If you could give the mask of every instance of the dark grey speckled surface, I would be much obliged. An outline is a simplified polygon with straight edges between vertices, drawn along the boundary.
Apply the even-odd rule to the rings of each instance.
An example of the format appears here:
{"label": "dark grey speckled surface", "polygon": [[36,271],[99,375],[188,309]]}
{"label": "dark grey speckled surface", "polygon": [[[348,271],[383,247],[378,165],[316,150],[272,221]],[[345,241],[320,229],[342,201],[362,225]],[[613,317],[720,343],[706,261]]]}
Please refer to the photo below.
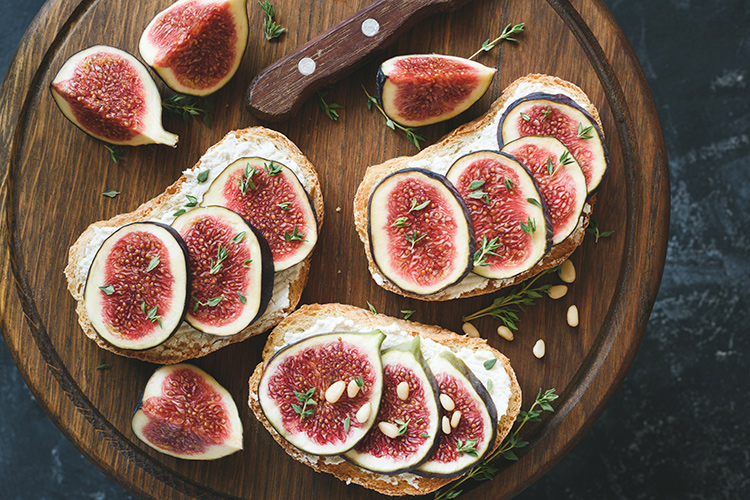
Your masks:
{"label": "dark grey speckled surface", "polygon": [[[650,84],[661,120],[670,164],[672,214],[666,267],[660,292],[635,363],[608,408],[586,436],[556,467],[520,495],[518,499],[750,499],[750,308],[750,81],[750,3],[746,0],[605,0],[635,49]],[[62,436],[33,399],[3,345],[0,350],[0,499],[64,499],[119,500],[133,498],[95,468]],[[0,72],[4,73],[19,40],[43,2],[39,0],[0,0],[3,15],[0,19]]]}

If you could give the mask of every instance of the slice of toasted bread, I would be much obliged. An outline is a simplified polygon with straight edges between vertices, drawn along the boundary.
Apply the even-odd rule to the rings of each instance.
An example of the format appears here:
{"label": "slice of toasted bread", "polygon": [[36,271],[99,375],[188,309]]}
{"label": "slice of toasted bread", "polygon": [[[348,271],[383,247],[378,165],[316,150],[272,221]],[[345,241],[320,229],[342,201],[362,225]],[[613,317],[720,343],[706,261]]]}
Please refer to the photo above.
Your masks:
{"label": "slice of toasted bread", "polygon": [[453,350],[483,351],[499,361],[492,373],[501,375],[493,385],[493,390],[500,388],[503,380],[508,393],[507,405],[504,409],[498,408],[497,437],[492,450],[496,449],[510,430],[521,408],[521,390],[508,358],[488,345],[485,339],[462,336],[436,326],[431,326],[373,313],[353,306],[338,304],[315,304],[303,306],[283,320],[271,333],[263,351],[263,362],[258,365],[249,381],[249,406],[258,419],[290,456],[320,472],[327,472],[348,483],[352,482],[388,495],[420,495],[430,493],[451,482],[456,478],[426,478],[409,473],[387,475],[371,472],[336,457],[324,457],[307,454],[294,447],[277,432],[265,417],[258,401],[258,388],[265,366],[277,350],[287,344],[287,339],[313,333],[327,333],[319,330],[331,328],[335,332],[365,332],[380,329],[387,333],[398,333],[412,336],[416,335],[436,342]]}
{"label": "slice of toasted bread", "polygon": [[545,270],[559,265],[569,257],[582,241],[590,218],[594,197],[587,200],[577,226],[568,238],[552,248],[546,256],[530,270],[506,279],[489,279],[471,273],[458,283],[432,295],[421,295],[402,290],[382,274],[372,258],[368,232],[368,202],[371,194],[383,178],[396,171],[410,167],[419,167],[445,174],[454,161],[466,154],[483,149],[498,150],[497,127],[500,118],[509,104],[533,92],[546,92],[554,94],[564,94],[571,98],[583,108],[594,118],[601,129],[601,121],[597,110],[583,91],[572,83],[549,75],[531,74],[514,81],[507,87],[485,115],[456,129],[435,144],[410,157],[398,157],[368,168],[355,196],[354,203],[355,226],[366,252],[370,272],[377,284],[388,290],[405,296],[428,301],[448,300],[491,293],[499,289],[519,283]]}
{"label": "slice of toasted bread", "polygon": [[[85,334],[101,347],[121,355],[155,363],[169,364],[206,355],[225,346],[263,332],[277,324],[295,308],[299,301],[308,277],[311,256],[289,269],[275,274],[273,297],[265,312],[258,320],[236,335],[225,337],[214,336],[202,333],[184,323],[175,334],[162,344],[146,350],[138,351],[118,348],[104,341],[91,326],[83,300],[83,292],[90,265],[96,252],[103,241],[119,227],[137,221],[156,220],[169,224],[174,220],[173,213],[185,206],[187,193],[195,196],[199,201],[212,182],[226,166],[240,158],[257,156],[276,161],[292,168],[313,201],[319,228],[323,223],[324,209],[321,189],[316,170],[294,143],[281,133],[261,127],[254,127],[228,133],[223,139],[209,149],[191,169],[186,170],[180,178],[160,195],[140,206],[132,212],[91,224],[81,235],[69,250],[68,261],[65,271],[69,290],[75,300],[79,323]],[[208,170],[208,178],[203,182],[198,181],[198,174]]]}

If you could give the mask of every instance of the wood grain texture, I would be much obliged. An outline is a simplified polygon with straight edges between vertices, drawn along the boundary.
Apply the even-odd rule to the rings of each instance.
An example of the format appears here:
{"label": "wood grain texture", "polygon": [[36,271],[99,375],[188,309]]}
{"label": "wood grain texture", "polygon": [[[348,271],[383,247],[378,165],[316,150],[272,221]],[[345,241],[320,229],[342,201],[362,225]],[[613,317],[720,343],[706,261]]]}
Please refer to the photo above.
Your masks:
{"label": "wood grain texture", "polygon": [[[367,5],[367,0],[323,0],[309,4],[276,0],[277,21],[290,30],[277,42],[267,43],[261,35],[262,10],[250,1],[250,43],[237,76],[223,89],[207,99],[216,115],[212,128],[166,116],[165,127],[181,136],[179,148],[125,148],[122,162],[112,163],[105,148],[67,122],[53,102],[46,87],[65,59],[82,48],[103,42],[135,53],[142,27],[171,1],[137,2],[54,0],[45,5],[22,42],[0,90],[2,205],[0,313],[4,338],[29,387],[55,423],[88,458],[127,489],[144,498],[375,498],[376,493],[316,473],[286,456],[245,407],[248,378],[259,361],[264,335],[205,356],[195,363],[214,376],[238,400],[245,429],[245,451],[218,461],[198,464],[163,456],[137,441],[129,427],[132,410],[154,366],[101,351],[80,332],[62,272],[67,249],[89,223],[133,209],[162,191],[228,130],[261,123],[244,108],[244,96],[250,82],[264,68]],[[564,455],[588,429],[617,389],[633,359],[656,295],[665,259],[669,210],[666,156],[658,118],[649,90],[631,47],[605,7],[596,0],[475,0],[458,11],[425,19],[353,74],[330,87],[327,99],[345,105],[338,123],[328,120],[312,99],[292,119],[272,126],[294,141],[319,170],[327,211],[303,302],[341,302],[365,307],[368,300],[381,312],[398,316],[401,309],[416,309],[413,319],[460,331],[461,317],[491,303],[491,295],[441,304],[402,298],[381,289],[371,280],[352,220],[352,198],[366,166],[416,152],[406,138],[385,127],[382,117],[366,109],[362,84],[372,93],[378,62],[397,54],[436,52],[467,57],[510,22],[528,24],[519,44],[505,43],[479,59],[500,69],[488,93],[464,115],[423,130],[430,143],[465,121],[479,116],[510,81],[531,72],[550,73],[580,85],[600,110],[613,167],[600,190],[593,215],[601,227],[616,232],[598,243],[588,238],[572,258],[580,276],[564,299],[544,300],[522,316],[516,340],[508,344],[494,333],[497,323],[487,318],[475,323],[484,336],[511,359],[522,387],[527,408],[539,388],[558,388],[557,411],[524,432],[531,443],[519,462],[505,463],[498,479],[478,485],[472,493],[476,499],[508,498],[532,482]],[[580,310],[580,327],[571,330],[564,322],[566,308],[574,302]],[[532,357],[531,348],[539,337],[545,339],[548,354],[542,361]],[[122,192],[113,200],[100,195],[110,188]],[[97,371],[96,366],[106,362],[111,368]]]}

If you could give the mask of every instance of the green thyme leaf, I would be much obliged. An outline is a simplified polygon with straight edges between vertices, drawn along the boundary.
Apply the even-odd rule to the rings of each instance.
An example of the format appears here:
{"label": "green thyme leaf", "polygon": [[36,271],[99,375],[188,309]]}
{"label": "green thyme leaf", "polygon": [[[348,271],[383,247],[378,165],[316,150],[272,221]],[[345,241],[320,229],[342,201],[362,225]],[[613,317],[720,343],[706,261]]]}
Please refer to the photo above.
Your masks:
{"label": "green thyme leaf", "polygon": [[105,149],[109,150],[111,160],[115,163],[119,163],[117,162],[122,159],[123,153],[122,149],[118,147],[114,146],[110,146],[106,144],[104,144]]}
{"label": "green thyme leaf", "polygon": [[102,193],[102,195],[106,197],[113,198],[117,196],[121,192],[114,190],[109,190]]}
{"label": "green thyme leaf", "polygon": [[114,288],[112,284],[108,284],[110,285],[101,286],[97,287],[107,295],[112,295],[114,292]]}
{"label": "green thyme leaf", "polygon": [[413,310],[402,310],[399,312],[404,315],[403,319],[406,320],[407,320],[417,311]]}
{"label": "green thyme leaf", "polygon": [[103,363],[96,367],[96,370],[103,370],[108,369],[110,365],[107,363]]}
{"label": "green thyme leaf", "polygon": [[566,149],[562,154],[560,157],[560,164],[564,165],[568,165],[569,164],[574,163],[574,159],[570,153],[569,150]]}
{"label": "green thyme leaf", "polygon": [[546,110],[542,111],[542,115],[543,115],[540,121],[542,121],[543,122],[546,118],[552,111],[550,106],[548,106]]}
{"label": "green thyme leaf", "polygon": [[245,295],[238,291],[237,294],[239,299],[242,304],[246,304],[247,303],[247,299]]}
{"label": "green thyme leaf", "polygon": [[391,227],[395,227],[402,228],[408,226],[408,219],[405,217],[398,217],[391,225]]}
{"label": "green thyme leaf", "polygon": [[208,178],[209,174],[209,170],[207,169],[198,173],[197,178],[197,182],[200,183],[205,183]]}
{"label": "green thyme leaf", "polygon": [[497,358],[493,358],[483,362],[483,365],[486,370],[488,370],[492,369],[495,365],[497,361]]}
{"label": "green thyme leaf", "polygon": [[464,442],[460,439],[457,440],[456,445],[456,450],[460,453],[465,453],[470,456],[477,457],[478,455],[478,451],[476,448],[476,444],[478,443],[478,439],[476,438],[474,439],[469,439]]}
{"label": "green thyme leaf", "polygon": [[190,207],[191,208],[197,206],[198,202],[198,199],[194,196],[190,195],[186,195],[186,197],[188,201],[189,202],[185,204],[186,207]]}
{"label": "green thyme leaf", "polygon": [[356,376],[354,380],[358,387],[360,388],[364,387],[364,380],[362,376]]}
{"label": "green thyme leaf", "polygon": [[530,119],[529,115],[526,114],[522,112],[521,111],[520,116],[521,116],[523,120],[528,122]]}
{"label": "green thyme leaf", "polygon": [[150,261],[148,266],[147,267],[146,272],[149,272],[158,266],[160,262],[160,260],[158,256],[154,256]]}
{"label": "green thyme leaf", "polygon": [[553,159],[551,158],[549,158],[547,164],[547,170],[549,175],[552,176],[554,173],[555,168],[554,166]]}
{"label": "green thyme leaf", "polygon": [[420,241],[428,235],[425,233],[420,236],[419,235],[418,231],[415,230],[411,235],[406,235],[406,237],[407,241],[411,243],[411,248],[413,249],[416,243]]}
{"label": "green thyme leaf", "polygon": [[210,270],[210,274],[214,274],[218,273],[222,266],[223,261],[228,257],[228,249],[220,244],[219,243],[217,250],[217,259],[215,263],[211,258],[209,262],[211,265]]}
{"label": "green thyme leaf", "polygon": [[345,433],[348,433],[350,429],[351,420],[351,416],[347,416],[343,423],[344,423],[344,429]]}
{"label": "green thyme leaf", "polygon": [[482,187],[485,183],[487,181],[481,180],[474,180],[469,184],[468,189],[473,191],[478,189]]}
{"label": "green thyme leaf", "polygon": [[409,212],[422,210],[427,207],[430,203],[430,200],[426,200],[426,201],[420,204],[417,204],[417,200],[416,198],[412,198],[411,205]]}
{"label": "green thyme leaf", "polygon": [[489,379],[486,385],[488,393],[489,392],[491,392],[494,384],[492,379]]}
{"label": "green thyme leaf", "polygon": [[577,131],[577,135],[580,139],[587,140],[593,138],[593,136],[591,133],[593,129],[593,125],[586,127],[585,128],[581,122],[579,122]]}
{"label": "green thyme leaf", "polygon": [[284,230],[284,239],[286,242],[297,241],[301,241],[305,242],[308,241],[304,238],[307,233],[302,233],[298,232],[297,224],[296,223],[293,229],[293,233],[290,234],[288,231]]}
{"label": "green thyme leaf", "polygon": [[506,177],[504,179],[504,184],[508,192],[512,192],[511,191],[515,186],[514,182],[510,179],[511,178]]}
{"label": "green thyme leaf", "polygon": [[246,235],[246,231],[243,231],[237,234],[232,238],[232,242],[234,243],[238,243],[242,241],[245,237]]}
{"label": "green thyme leaf", "polygon": [[283,202],[276,205],[283,210],[288,210],[290,207],[291,203],[289,202]]}
{"label": "green thyme leaf", "polygon": [[178,210],[172,214],[175,217],[177,217],[187,212],[186,211],[185,209],[180,209]]}
{"label": "green thyme leaf", "polygon": [[372,314],[377,314],[377,310],[375,308],[369,301],[365,302],[367,303],[369,309]]}
{"label": "green thyme leaf", "polygon": [[590,219],[589,225],[586,229],[586,233],[591,234],[595,236],[595,243],[598,243],[599,239],[602,238],[611,236],[615,231],[607,231],[601,232],[598,224],[596,220]]}
{"label": "green thyme leaf", "polygon": [[248,189],[254,189],[258,186],[252,181],[252,177],[257,173],[258,173],[254,165],[251,170],[251,163],[247,163],[243,173],[240,178],[240,189],[243,195],[245,195]]}
{"label": "green thyme leaf", "polygon": [[343,109],[342,105],[333,102],[328,104],[324,99],[328,91],[322,90],[317,92],[318,103],[319,107],[323,110],[327,117],[333,121],[337,121],[339,117],[338,109]]}
{"label": "green thyme leaf", "polygon": [[279,174],[282,172],[282,168],[280,164],[276,164],[275,165],[273,161],[268,162],[270,163],[264,163],[264,169],[267,175],[270,176],[274,176]]}
{"label": "green thyme leaf", "polygon": [[523,232],[527,234],[531,234],[535,232],[536,228],[535,219],[531,219],[529,216],[526,223],[520,221],[520,225]]}
{"label": "green thyme leaf", "polygon": [[540,201],[534,198],[527,198],[527,201],[531,204],[540,208],[542,208]]}

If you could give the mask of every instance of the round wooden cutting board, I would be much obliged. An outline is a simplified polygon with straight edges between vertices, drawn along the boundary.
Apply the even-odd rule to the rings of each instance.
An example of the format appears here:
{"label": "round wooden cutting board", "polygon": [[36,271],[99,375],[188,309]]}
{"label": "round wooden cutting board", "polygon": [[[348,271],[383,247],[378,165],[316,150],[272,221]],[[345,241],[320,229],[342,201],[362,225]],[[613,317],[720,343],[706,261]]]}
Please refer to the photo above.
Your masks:
{"label": "round wooden cutting board", "polygon": [[[171,1],[50,0],[37,17],[22,42],[1,88],[0,113],[3,222],[0,297],[3,336],[27,383],[52,420],[89,459],[127,489],[144,498],[377,498],[379,494],[314,471],[288,457],[249,412],[247,380],[260,359],[265,334],[194,361],[227,388],[239,405],[244,428],[245,451],[208,463],[178,460],[155,452],[136,439],[129,426],[133,407],[155,366],[101,350],[81,332],[63,274],[68,248],[90,223],[130,211],[163,191],[229,130],[262,124],[244,108],[245,93],[252,79],[266,66],[368,5],[366,0],[274,1],[278,22],[288,30],[278,41],[266,42],[262,35],[262,11],[254,0],[249,1],[250,41],[238,74],[224,89],[206,99],[214,113],[213,125],[166,116],[165,128],[180,135],[179,147],[125,147],[121,161],[114,163],[104,145],[76,129],[57,109],[47,87],[65,59],[83,48],[104,43],[135,53],[142,28]],[[510,23],[527,23],[518,43],[504,42],[477,60],[500,69],[488,93],[465,114],[421,131],[429,145],[462,123],[481,115],[512,80],[531,72],[555,75],[580,85],[600,111],[612,167],[597,196],[593,218],[613,235],[597,242],[590,235],[572,257],[579,275],[566,297],[556,301],[544,298],[521,315],[515,341],[507,342],[494,333],[499,322],[487,318],[474,322],[484,337],[511,359],[524,393],[524,410],[532,403],[538,389],[556,388],[561,396],[540,423],[524,427],[523,438],[531,442],[517,462],[499,462],[500,472],[493,481],[467,484],[476,499],[508,498],[530,484],[565,454],[590,427],[618,387],[634,357],[658,289],[666,253],[669,207],[667,161],[659,122],[646,81],[631,47],[605,7],[597,0],[473,0],[454,12],[432,16],[398,37],[396,42],[328,89],[327,100],[343,105],[338,122],[328,119],[312,98],[290,120],[269,125],[294,141],[319,170],[327,213],[302,303],[340,302],[365,307],[368,301],[381,313],[400,317],[399,310],[414,309],[413,320],[461,331],[461,316],[490,305],[493,295],[440,303],[406,299],[380,289],[368,274],[364,253],[353,224],[352,199],[367,166],[417,151],[404,135],[386,127],[383,117],[367,108],[363,85],[372,95],[377,65],[392,55],[433,52],[467,57]],[[564,314],[572,303],[580,308],[580,327],[570,328]],[[546,341],[547,354],[541,361],[532,355],[532,346],[540,338]],[[100,194],[112,188],[122,193],[112,200]]]}

